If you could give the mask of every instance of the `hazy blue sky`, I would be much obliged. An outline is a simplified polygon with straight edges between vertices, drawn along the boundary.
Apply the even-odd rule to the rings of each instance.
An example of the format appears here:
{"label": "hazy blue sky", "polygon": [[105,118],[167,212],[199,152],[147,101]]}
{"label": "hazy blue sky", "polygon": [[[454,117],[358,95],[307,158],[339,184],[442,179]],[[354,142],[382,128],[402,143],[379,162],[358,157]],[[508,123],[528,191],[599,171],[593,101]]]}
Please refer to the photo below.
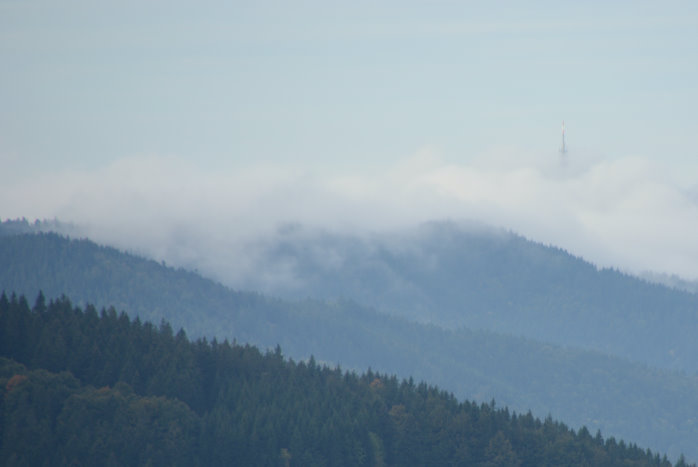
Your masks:
{"label": "hazy blue sky", "polygon": [[[62,1],[0,0],[0,165],[4,187],[0,187],[0,217],[57,217],[92,224],[110,222],[143,227],[156,220],[181,225],[194,216],[207,222],[224,217],[246,223],[259,216],[259,205],[267,208],[266,226],[295,217],[320,224],[334,217],[371,225],[392,217],[406,223],[436,217],[476,217],[567,248],[601,264],[615,264],[632,270],[656,269],[698,276],[698,1],[639,1],[425,2],[403,1],[300,2]],[[559,158],[561,120],[567,123],[568,161]],[[99,176],[105,183],[86,182]]]}
{"label": "hazy blue sky", "polygon": [[231,2],[127,1],[123,2],[0,0],[0,103],[2,157],[17,157],[33,167],[95,167],[127,155],[148,154],[178,155],[217,166],[266,160],[345,168],[383,167],[426,146],[435,146],[453,161],[465,160],[494,146],[516,146],[525,150],[554,152],[557,147],[561,120],[567,119],[569,147],[613,156],[644,155],[684,162],[696,158],[698,142],[698,2],[557,2],[374,2]]}

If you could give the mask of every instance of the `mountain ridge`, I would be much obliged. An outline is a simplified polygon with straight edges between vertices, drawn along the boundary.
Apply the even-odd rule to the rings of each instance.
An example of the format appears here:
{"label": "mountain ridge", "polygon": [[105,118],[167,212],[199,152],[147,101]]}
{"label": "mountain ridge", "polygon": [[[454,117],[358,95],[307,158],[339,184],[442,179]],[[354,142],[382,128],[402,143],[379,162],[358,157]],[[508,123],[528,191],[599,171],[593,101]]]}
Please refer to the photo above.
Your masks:
{"label": "mountain ridge", "polygon": [[698,295],[673,289],[610,269],[602,269],[561,249],[533,242],[510,232],[480,230],[450,222],[426,224],[398,235],[381,234],[367,239],[299,228],[281,231],[267,243],[258,268],[264,270],[280,264],[295,280],[292,286],[266,287],[253,277],[243,286],[286,298],[316,297],[328,299],[348,297],[381,310],[420,322],[429,322],[448,328],[466,327],[526,336],[540,341],[601,351],[658,367],[694,372],[698,371],[698,344],[692,336],[698,335]]}
{"label": "mountain ridge", "polygon": [[[270,348],[280,344],[286,353],[294,358],[307,358],[312,354],[322,361],[359,369],[367,367],[433,382],[464,397],[487,401],[493,398],[518,411],[532,410],[540,416],[549,413],[576,426],[588,425],[591,430],[600,429],[606,434],[632,439],[675,456],[682,452],[693,458],[698,457],[693,441],[698,434],[692,414],[698,413],[698,381],[685,375],[650,368],[596,352],[582,351],[484,331],[454,330],[411,322],[364,307],[350,301],[325,302],[308,300],[290,302],[254,293],[232,291],[190,272],[175,269],[84,240],[71,240],[55,234],[0,236],[0,288],[33,295],[41,288],[49,298],[67,294],[78,303],[91,302],[100,307],[114,305],[155,323],[165,319],[177,328],[184,327],[192,337],[216,335]],[[47,267],[48,262],[54,262],[55,269]],[[464,361],[463,354],[473,357]]]}

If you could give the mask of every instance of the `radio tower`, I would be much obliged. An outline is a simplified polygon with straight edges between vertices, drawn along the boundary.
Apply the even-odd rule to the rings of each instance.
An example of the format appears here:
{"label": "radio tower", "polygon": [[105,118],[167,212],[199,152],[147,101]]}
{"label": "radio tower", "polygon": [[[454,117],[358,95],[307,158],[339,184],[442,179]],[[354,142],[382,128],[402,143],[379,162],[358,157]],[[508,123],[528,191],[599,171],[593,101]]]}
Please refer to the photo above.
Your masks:
{"label": "radio tower", "polygon": [[564,119],[562,122],[562,144],[560,149],[560,153],[564,155],[567,151],[565,139],[565,128]]}

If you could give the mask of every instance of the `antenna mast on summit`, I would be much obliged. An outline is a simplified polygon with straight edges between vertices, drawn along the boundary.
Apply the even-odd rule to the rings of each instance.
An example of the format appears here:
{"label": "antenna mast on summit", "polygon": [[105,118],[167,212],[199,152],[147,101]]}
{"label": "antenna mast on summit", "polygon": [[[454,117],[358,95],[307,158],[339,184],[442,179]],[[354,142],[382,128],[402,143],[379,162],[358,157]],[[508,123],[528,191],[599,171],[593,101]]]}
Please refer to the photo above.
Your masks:
{"label": "antenna mast on summit", "polygon": [[562,144],[560,149],[560,153],[563,154],[564,154],[568,151],[567,150],[565,139],[565,124],[563,119],[562,124]]}

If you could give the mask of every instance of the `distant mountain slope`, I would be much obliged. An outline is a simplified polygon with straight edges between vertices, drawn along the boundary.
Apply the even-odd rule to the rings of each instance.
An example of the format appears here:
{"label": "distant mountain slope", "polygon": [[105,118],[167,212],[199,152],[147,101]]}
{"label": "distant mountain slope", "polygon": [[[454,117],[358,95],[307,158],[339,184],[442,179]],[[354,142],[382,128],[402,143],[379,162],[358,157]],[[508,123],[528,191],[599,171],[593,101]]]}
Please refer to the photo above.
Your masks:
{"label": "distant mountain slope", "polygon": [[490,405],[456,401],[451,395],[425,383],[417,384],[369,371],[360,375],[318,365],[313,361],[297,363],[285,360],[278,349],[265,355],[253,347],[201,341],[190,342],[182,332],[175,335],[167,324],[157,327],[109,311],[99,314],[89,306],[85,312],[72,306],[67,299],[45,303],[41,296],[31,311],[23,297],[8,297],[0,295],[0,446],[0,465],[281,465],[324,466],[438,466],[443,465],[506,466],[528,465],[607,466],[617,465],[670,467],[670,462],[632,444],[591,435],[585,427],[575,432],[549,418],[545,422]]}
{"label": "distant mountain slope", "polygon": [[255,293],[235,292],[190,272],[174,269],[83,240],[72,240],[53,234],[0,236],[0,289],[34,296],[40,288],[50,298],[65,293],[79,303],[94,302],[99,307],[113,305],[156,323],[167,318],[176,329],[183,326],[191,336],[218,336],[270,348],[279,343],[285,353],[294,358],[307,358],[312,354],[322,361],[357,369],[368,368],[429,381],[461,396],[487,402],[492,398],[522,413],[530,409],[540,417],[549,413],[575,426],[587,425],[591,430],[601,429],[604,434],[626,438],[675,456],[682,452],[698,460],[698,425],[694,416],[698,411],[698,380],[678,374],[654,370],[594,352],[584,352],[486,332],[463,330],[456,331],[415,323],[383,314],[348,301],[330,303],[308,300],[292,302],[269,298]]}
{"label": "distant mountain slope", "polygon": [[[234,305],[235,309],[243,309],[248,306],[252,309],[263,307],[268,311],[274,308],[274,301],[253,293],[237,293],[191,272],[170,269],[159,263],[124,253],[112,248],[100,246],[86,239],[71,240],[52,233],[41,233],[0,237],[0,264],[5,265],[0,272],[0,287],[34,296],[40,287],[48,297],[56,297],[64,294],[83,304],[88,302],[104,306],[113,306],[118,309],[128,309],[145,320],[159,321],[173,315],[171,320],[174,325],[188,329],[194,335],[210,335],[214,329],[218,329]],[[234,331],[233,327],[227,326],[226,332]],[[200,313],[199,309],[205,309],[207,313]]]}
{"label": "distant mountain slope", "polygon": [[267,283],[261,275],[252,275],[242,286],[289,298],[313,297],[330,298],[344,297],[411,319],[453,328],[462,326],[524,336],[546,342],[598,350],[654,366],[693,372],[698,371],[698,295],[672,289],[607,269],[600,269],[559,249],[535,243],[513,234],[486,228],[452,223],[431,223],[409,231],[361,237],[340,235],[297,227],[281,230],[277,236],[261,244],[258,271],[280,271],[274,277],[284,273],[289,280]]}
{"label": "distant mountain slope", "polygon": [[653,283],[661,284],[673,289],[689,292],[694,294],[698,294],[698,281],[685,280],[675,275],[649,272],[645,272],[639,276]]}
{"label": "distant mountain slope", "polygon": [[[248,273],[231,282],[220,270],[217,276],[221,281],[238,289],[260,291],[269,295],[290,298],[350,299],[408,319],[454,329],[460,326],[528,337],[540,341],[600,351],[657,367],[696,373],[698,368],[698,295],[656,284],[609,269],[598,270],[595,266],[562,250],[532,242],[514,234],[474,224],[440,222],[395,232],[370,235],[343,235],[295,226],[280,229],[275,236],[260,238],[240,260],[230,257],[230,270],[240,272],[239,262]],[[80,227],[55,221],[29,223],[25,220],[0,222],[0,235],[53,230],[74,236]],[[155,298],[146,308],[130,307],[140,313],[152,313],[160,304]],[[50,292],[75,294],[59,287]],[[203,249],[213,256],[225,253]],[[114,305],[120,307],[126,304],[118,301]],[[99,303],[101,297],[89,297]]]}

